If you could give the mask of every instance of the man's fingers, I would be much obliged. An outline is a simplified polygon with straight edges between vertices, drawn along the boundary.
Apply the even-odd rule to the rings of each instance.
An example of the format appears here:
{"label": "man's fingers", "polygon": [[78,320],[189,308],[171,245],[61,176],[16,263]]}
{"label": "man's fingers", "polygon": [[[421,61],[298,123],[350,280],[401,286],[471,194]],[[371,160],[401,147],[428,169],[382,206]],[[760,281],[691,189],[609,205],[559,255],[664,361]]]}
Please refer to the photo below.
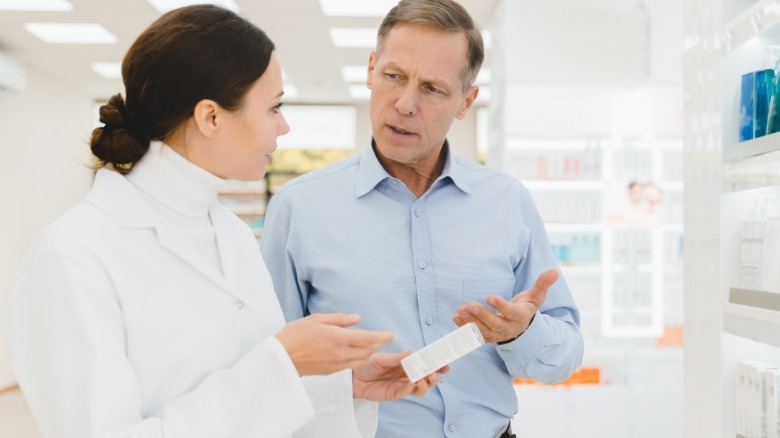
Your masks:
{"label": "man's fingers", "polygon": [[508,301],[502,297],[496,295],[487,296],[486,302],[500,312],[501,315],[510,320],[519,320],[523,315],[522,301]]}
{"label": "man's fingers", "polygon": [[533,287],[535,289],[542,290],[546,291],[550,287],[557,281],[560,275],[558,271],[554,269],[550,269],[542,273],[537,279]]}
{"label": "man's fingers", "polygon": [[401,365],[401,360],[411,354],[411,350],[407,350],[397,353],[378,353],[374,359],[378,365],[384,368],[388,369],[398,367]]}
{"label": "man's fingers", "polygon": [[495,313],[480,303],[471,303],[465,307],[465,311],[472,315],[475,320],[477,320],[490,331],[501,331],[508,320],[503,316]]}
{"label": "man's fingers", "polygon": [[514,296],[510,301],[514,303],[527,302],[534,304],[537,308],[540,307],[546,298],[547,290],[558,280],[560,273],[556,270],[553,269],[542,272],[536,280],[533,286],[526,290]]}

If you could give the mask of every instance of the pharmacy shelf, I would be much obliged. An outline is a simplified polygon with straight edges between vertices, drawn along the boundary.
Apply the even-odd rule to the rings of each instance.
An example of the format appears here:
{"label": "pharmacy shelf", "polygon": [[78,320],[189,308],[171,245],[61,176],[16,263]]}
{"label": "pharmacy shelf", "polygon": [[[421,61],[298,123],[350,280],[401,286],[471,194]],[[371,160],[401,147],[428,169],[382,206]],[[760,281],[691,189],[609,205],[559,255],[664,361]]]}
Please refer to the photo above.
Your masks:
{"label": "pharmacy shelf", "polygon": [[548,233],[597,233],[602,231],[605,227],[600,223],[546,223],[545,227]]}
{"label": "pharmacy shelf", "polygon": [[[683,429],[683,396],[682,386],[670,387],[661,386],[657,384],[644,387],[617,385],[583,385],[561,386],[519,385],[514,386],[520,408],[512,421],[512,427],[517,436],[536,438],[573,438],[588,437],[611,438],[675,438],[680,437]],[[653,411],[653,415],[646,414]]]}
{"label": "pharmacy shelf", "polygon": [[585,180],[522,180],[522,183],[530,190],[572,190],[595,191],[600,191],[604,189],[605,185],[603,181]]}
{"label": "pharmacy shelf", "polygon": [[[780,133],[774,133],[772,134],[741,142],[724,145],[723,150],[723,161],[730,164],[730,168],[742,167],[754,163],[758,163],[762,160],[755,158],[761,155],[773,152],[780,153]],[[743,161],[740,163],[731,163],[736,161]]]}
{"label": "pharmacy shelf", "polygon": [[671,191],[679,191],[683,190],[683,182],[681,181],[662,181],[660,184],[660,188],[664,190]]}
{"label": "pharmacy shelf", "polygon": [[265,207],[251,207],[235,206],[231,206],[230,209],[233,213],[242,218],[253,218],[255,219],[265,214]]}
{"label": "pharmacy shelf", "polygon": [[562,263],[560,266],[564,276],[575,275],[601,275],[602,271],[601,264],[599,263],[584,264],[568,263]]}
{"label": "pharmacy shelf", "polygon": [[749,306],[731,303],[725,303],[723,307],[723,329],[725,332],[768,345],[780,348],[780,312]]}

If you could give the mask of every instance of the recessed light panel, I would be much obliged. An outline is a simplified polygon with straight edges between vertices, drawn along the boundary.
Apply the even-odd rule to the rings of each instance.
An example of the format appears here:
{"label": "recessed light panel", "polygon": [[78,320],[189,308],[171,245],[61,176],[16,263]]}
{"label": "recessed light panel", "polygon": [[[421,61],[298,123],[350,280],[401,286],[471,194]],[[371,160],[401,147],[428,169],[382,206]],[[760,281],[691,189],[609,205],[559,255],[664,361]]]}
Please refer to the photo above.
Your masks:
{"label": "recessed light panel", "polygon": [[373,0],[369,1],[363,0],[319,0],[323,14],[327,16],[369,17],[383,17],[391,9],[398,4],[398,0]]}
{"label": "recessed light panel", "polygon": [[476,84],[481,85],[485,85],[490,83],[492,79],[492,74],[491,69],[487,67],[480,68],[480,70],[476,78]]}
{"label": "recessed light panel", "polygon": [[92,23],[25,23],[24,28],[47,43],[56,44],[115,44],[118,38],[101,25]]}
{"label": "recessed light panel", "polygon": [[111,79],[121,79],[122,76],[121,71],[121,63],[115,62],[94,62],[90,64],[92,70],[96,72],[102,76]]}
{"label": "recessed light panel", "polygon": [[177,8],[197,4],[212,4],[224,7],[237,13],[241,10],[239,8],[234,0],[203,1],[203,0],[198,1],[188,0],[147,0],[151,5],[160,12],[164,13]]}
{"label": "recessed light panel", "polygon": [[295,99],[299,97],[299,91],[296,86],[293,85],[288,83],[283,84],[283,89],[284,93],[282,99],[283,101],[287,99]]}
{"label": "recessed light panel", "polygon": [[336,47],[353,48],[374,48],[376,44],[376,39],[377,29],[373,28],[331,28],[330,32],[333,43]]}
{"label": "recessed light panel", "polygon": [[367,79],[368,72],[367,65],[362,65],[356,66],[346,66],[342,67],[342,73],[344,78],[346,82],[351,83],[365,83]]}
{"label": "recessed light panel", "polygon": [[371,94],[371,90],[365,85],[349,85],[348,90],[351,97],[356,100],[369,100]]}
{"label": "recessed light panel", "polygon": [[0,10],[11,11],[68,11],[73,10],[72,4],[65,0],[0,0]]}

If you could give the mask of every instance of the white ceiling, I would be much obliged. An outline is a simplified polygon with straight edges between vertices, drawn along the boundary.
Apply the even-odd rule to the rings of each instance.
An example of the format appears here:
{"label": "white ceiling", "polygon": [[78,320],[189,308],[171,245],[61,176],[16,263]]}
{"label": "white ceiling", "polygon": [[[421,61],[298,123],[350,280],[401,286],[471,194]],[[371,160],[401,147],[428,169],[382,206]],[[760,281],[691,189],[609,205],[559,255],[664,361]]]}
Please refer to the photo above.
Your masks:
{"label": "white ceiling", "polygon": [[[82,90],[95,99],[103,99],[123,90],[121,81],[104,78],[89,67],[92,62],[120,62],[126,51],[138,35],[161,14],[145,0],[69,0],[75,9],[65,12],[30,12],[0,11],[0,51],[20,61],[29,68],[37,69],[60,80],[67,85]],[[329,31],[331,27],[378,27],[382,17],[328,17],[323,15],[318,0],[236,0],[240,8],[240,14],[262,28],[276,44],[281,61],[289,82],[297,88],[300,97],[291,100],[312,103],[347,103],[352,101],[348,92],[348,84],[342,76],[342,65],[366,65],[370,49],[338,48],[333,46]],[[26,22],[79,23],[98,23],[118,37],[118,43],[113,45],[58,45],[45,43],[24,29]],[[487,28],[498,0],[460,0],[483,29]]]}

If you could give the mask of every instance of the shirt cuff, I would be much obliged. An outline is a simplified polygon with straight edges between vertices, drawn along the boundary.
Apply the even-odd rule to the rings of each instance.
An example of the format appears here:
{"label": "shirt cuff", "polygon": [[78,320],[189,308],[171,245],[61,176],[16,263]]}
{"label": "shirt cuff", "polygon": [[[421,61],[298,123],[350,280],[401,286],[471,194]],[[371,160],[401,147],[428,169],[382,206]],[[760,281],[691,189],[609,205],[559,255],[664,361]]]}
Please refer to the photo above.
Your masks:
{"label": "shirt cuff", "polygon": [[535,359],[543,350],[546,345],[549,341],[549,331],[547,319],[537,311],[531,323],[521,336],[511,341],[504,344],[498,345],[495,348],[504,361],[508,362],[523,363]]}

